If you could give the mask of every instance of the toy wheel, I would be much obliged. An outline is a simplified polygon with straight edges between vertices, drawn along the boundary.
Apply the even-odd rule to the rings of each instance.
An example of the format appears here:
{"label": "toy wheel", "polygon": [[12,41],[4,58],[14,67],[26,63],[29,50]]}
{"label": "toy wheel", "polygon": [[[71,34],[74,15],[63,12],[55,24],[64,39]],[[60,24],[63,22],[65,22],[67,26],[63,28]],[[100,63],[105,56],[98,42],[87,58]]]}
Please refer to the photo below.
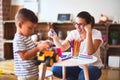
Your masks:
{"label": "toy wheel", "polygon": [[47,66],[51,67],[53,64],[54,63],[52,58],[47,58],[45,62]]}
{"label": "toy wheel", "polygon": [[43,52],[41,52],[40,51],[39,56],[42,56],[43,54]]}
{"label": "toy wheel", "polygon": [[34,58],[34,64],[37,65],[42,64],[40,63],[42,62],[37,60],[37,56],[35,57]]}
{"label": "toy wheel", "polygon": [[55,53],[54,52],[53,57],[54,62],[57,62],[59,59],[59,57],[57,53]]}

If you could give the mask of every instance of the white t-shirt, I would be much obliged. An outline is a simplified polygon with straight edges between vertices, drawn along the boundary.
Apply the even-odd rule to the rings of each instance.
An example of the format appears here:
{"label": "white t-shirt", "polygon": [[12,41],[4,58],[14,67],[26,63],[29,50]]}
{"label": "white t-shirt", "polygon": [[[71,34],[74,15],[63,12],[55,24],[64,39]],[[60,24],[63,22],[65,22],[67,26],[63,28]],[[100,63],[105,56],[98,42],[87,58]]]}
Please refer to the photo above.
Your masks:
{"label": "white t-shirt", "polygon": [[[72,30],[68,35],[66,38],[66,40],[67,40],[71,42],[73,40],[80,40],[80,35],[77,30]],[[102,44],[101,42],[101,44],[98,48],[97,51],[93,54],[96,58],[97,56],[97,61],[94,63],[89,65],[91,65],[96,66],[100,68],[103,66],[100,56],[100,48]],[[98,39],[102,41],[103,43],[102,38],[102,36],[100,31],[95,29],[92,29],[92,39],[95,40],[93,39]],[[81,42],[80,48],[80,52],[78,53],[82,54],[86,54],[87,52],[85,48],[86,42],[86,40],[85,40]]]}

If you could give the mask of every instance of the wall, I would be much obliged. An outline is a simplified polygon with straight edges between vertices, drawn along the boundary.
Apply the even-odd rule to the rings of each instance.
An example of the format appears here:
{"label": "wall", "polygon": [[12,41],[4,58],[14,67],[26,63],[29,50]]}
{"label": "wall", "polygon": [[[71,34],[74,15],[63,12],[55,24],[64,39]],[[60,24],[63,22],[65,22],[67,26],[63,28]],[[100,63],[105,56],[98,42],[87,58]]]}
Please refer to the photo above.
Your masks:
{"label": "wall", "polygon": [[100,14],[102,13],[113,19],[114,19],[118,20],[118,16],[120,19],[120,9],[119,11],[120,5],[119,7],[120,0],[40,0],[40,17],[39,15],[40,21],[56,21],[57,19],[57,14],[60,13],[69,13],[73,14],[74,18],[75,17],[77,13],[84,10],[84,11],[88,11],[89,12],[95,17],[96,21],[97,22],[98,22]]}
{"label": "wall", "polygon": [[14,17],[14,16],[18,10],[24,7],[25,8],[27,8],[31,10],[37,15],[38,15],[38,1],[36,0],[11,0],[11,10],[12,8],[11,13],[11,17],[13,18],[11,18],[13,21]]}

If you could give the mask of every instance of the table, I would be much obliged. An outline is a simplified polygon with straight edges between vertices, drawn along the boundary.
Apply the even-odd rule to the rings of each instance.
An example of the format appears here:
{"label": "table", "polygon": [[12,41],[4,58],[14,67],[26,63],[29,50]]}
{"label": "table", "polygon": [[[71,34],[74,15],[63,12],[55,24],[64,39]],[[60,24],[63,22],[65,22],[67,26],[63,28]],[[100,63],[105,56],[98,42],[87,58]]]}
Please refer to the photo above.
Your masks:
{"label": "table", "polygon": [[[83,58],[77,57],[72,57],[66,60],[60,61],[59,61],[53,65],[56,66],[62,66],[63,75],[62,73],[63,77],[63,79],[61,80],[65,80],[66,78],[66,73],[65,75],[66,71],[66,67],[74,66],[78,66],[83,65],[83,69],[85,78],[85,80],[89,80],[89,77],[87,64],[93,63],[97,61],[97,59],[94,55],[92,59]],[[67,64],[66,65],[66,63],[67,63]]]}

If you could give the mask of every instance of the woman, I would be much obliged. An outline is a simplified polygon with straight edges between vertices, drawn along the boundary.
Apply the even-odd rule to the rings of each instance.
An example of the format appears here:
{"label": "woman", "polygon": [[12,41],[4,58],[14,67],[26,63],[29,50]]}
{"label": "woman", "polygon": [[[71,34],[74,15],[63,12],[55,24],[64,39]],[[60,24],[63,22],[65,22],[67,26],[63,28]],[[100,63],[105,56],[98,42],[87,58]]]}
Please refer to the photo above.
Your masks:
{"label": "woman", "polygon": [[[75,20],[74,25],[76,29],[77,30],[72,30],[66,38],[64,42],[61,44],[59,41],[59,39],[57,35],[54,30],[50,30],[48,33],[48,36],[52,38],[54,42],[55,46],[61,48],[62,51],[64,51],[68,49],[71,45],[70,45],[72,40],[76,40],[76,39],[81,41],[80,48],[80,52],[78,53],[83,53],[85,54],[92,55],[96,56],[98,60],[95,63],[88,65],[88,68],[90,80],[98,80],[101,75],[101,67],[103,66],[102,62],[100,58],[100,47],[102,43],[102,39],[101,32],[95,29],[92,29],[94,25],[94,19],[88,12],[84,11],[81,12],[77,14],[79,15],[77,15]],[[66,70],[66,79],[69,80],[84,80],[84,74],[83,70],[81,66],[77,66],[75,67],[67,67]],[[62,76],[62,67],[53,66],[52,69],[54,76],[61,78]]]}

